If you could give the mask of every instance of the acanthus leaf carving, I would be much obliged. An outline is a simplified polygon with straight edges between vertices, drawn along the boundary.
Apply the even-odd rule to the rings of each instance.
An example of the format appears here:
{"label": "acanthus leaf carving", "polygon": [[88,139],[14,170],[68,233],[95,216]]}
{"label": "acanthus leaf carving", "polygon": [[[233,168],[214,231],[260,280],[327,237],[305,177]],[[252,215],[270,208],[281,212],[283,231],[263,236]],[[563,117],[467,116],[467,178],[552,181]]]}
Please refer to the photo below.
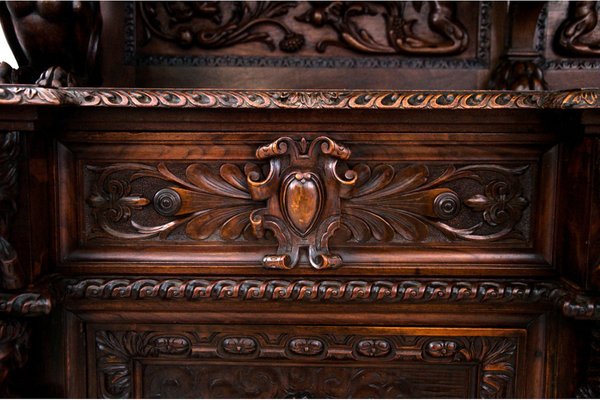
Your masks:
{"label": "acanthus leaf carving", "polygon": [[[349,149],[327,137],[319,137],[310,141],[283,137],[256,150],[256,157],[269,165],[248,163],[243,167],[229,163],[218,165],[199,163],[188,164],[184,169],[174,165],[174,172],[163,162],[154,167],[144,164],[118,164],[105,167],[87,166],[88,170],[98,175],[92,185],[87,201],[96,224],[89,236],[166,240],[177,229],[191,240],[253,240],[273,237],[278,243],[277,253],[264,256],[263,263],[267,268],[290,269],[299,263],[302,252],[306,248],[310,265],[317,269],[335,268],[342,264],[341,256],[329,252],[329,241],[342,229],[342,241],[365,243],[373,241],[386,242],[456,241],[524,240],[526,226],[520,223],[529,203],[522,188],[521,177],[528,172],[529,166],[509,167],[492,164],[434,167],[421,164],[397,165],[387,164],[346,166],[351,154]],[[162,218],[161,224],[147,224],[133,218],[151,205]],[[154,193],[136,194],[137,180],[159,179],[162,185]],[[156,221],[148,211],[144,211],[147,219]]]}
{"label": "acanthus leaf carving", "polygon": [[[182,179],[173,174],[164,163],[159,163],[156,168],[143,164],[124,164],[101,168],[88,166],[89,170],[100,172],[100,176],[94,185],[87,202],[91,209],[96,222],[102,233],[117,237],[138,239],[155,237],[166,238],[175,229],[183,225],[187,236],[195,240],[205,240],[218,231],[221,238],[232,240],[240,237],[249,224],[249,214],[256,205],[251,199],[239,168],[232,164],[223,164],[218,175],[203,164],[190,164],[185,171],[186,179]],[[130,193],[131,183],[142,178],[157,178],[172,185],[156,192],[152,201],[140,195]],[[131,219],[133,210],[138,210],[152,204],[156,212],[164,216],[172,216],[177,218],[161,225],[145,226]],[[114,229],[112,223],[129,220],[134,232],[124,232]],[[128,181],[121,178],[113,179],[112,175],[124,171],[131,172]]]}
{"label": "acanthus leaf carving", "polygon": [[[423,165],[412,165],[397,170],[389,164],[381,164],[372,169],[369,165],[361,164],[354,167],[358,179],[354,189],[342,202],[342,223],[357,242],[367,242],[372,239],[385,242],[393,241],[397,234],[405,241],[423,241],[429,234],[429,228],[434,228],[450,239],[475,240],[496,240],[504,238],[519,237],[523,234],[514,228],[522,217],[523,212],[529,203],[522,195],[522,188],[518,179],[529,167],[509,168],[493,165],[476,165],[457,168],[449,165],[438,177],[432,177],[428,168]],[[468,199],[462,199],[465,206],[482,214],[483,221],[471,226],[454,227],[442,221],[456,218],[462,209],[461,199],[456,192],[444,185],[456,181],[465,179],[475,182],[484,187],[484,195],[478,194]],[[490,226],[502,228],[498,232],[483,234],[477,234],[485,223]],[[484,178],[483,174],[489,172],[499,175],[494,179]]]}
{"label": "acanthus leaf carving", "polygon": [[[229,5],[224,5],[217,2],[185,2],[179,3],[167,2],[151,2],[145,1],[138,4],[143,28],[145,29],[142,47],[154,37],[174,43],[183,48],[197,47],[204,49],[215,49],[224,48],[251,42],[263,42],[272,52],[277,48],[270,32],[258,28],[266,26],[273,26],[282,31],[284,35],[279,42],[279,48],[284,52],[291,53],[296,52],[304,46],[305,42],[304,36],[290,29],[279,17],[287,14],[289,10],[297,6],[297,2],[283,1],[277,1],[273,2],[265,1],[252,4],[245,2],[233,2]],[[229,18],[223,20],[225,12],[224,7],[229,9]]]}
{"label": "acanthus leaf carving", "polygon": [[133,382],[131,377],[133,357],[157,357],[162,355],[177,356],[185,356],[191,351],[191,344],[190,339],[183,335],[159,334],[152,332],[139,332],[132,331],[122,332],[98,331],[95,338],[96,346],[96,363],[98,371],[98,381],[100,389],[99,395],[103,398],[128,398],[132,397]]}

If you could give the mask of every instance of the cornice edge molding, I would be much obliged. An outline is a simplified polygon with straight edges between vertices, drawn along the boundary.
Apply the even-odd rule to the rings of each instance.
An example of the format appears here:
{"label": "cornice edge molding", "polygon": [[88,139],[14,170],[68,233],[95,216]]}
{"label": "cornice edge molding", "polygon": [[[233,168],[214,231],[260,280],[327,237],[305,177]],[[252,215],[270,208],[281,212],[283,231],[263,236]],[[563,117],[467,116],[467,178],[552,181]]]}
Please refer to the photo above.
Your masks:
{"label": "cornice edge molding", "polygon": [[213,109],[217,108],[240,109],[356,109],[429,110],[436,109],[457,110],[510,109],[577,109],[600,108],[600,89],[583,89],[564,91],[521,92],[499,91],[383,91],[337,90],[213,90],[179,89],[135,89],[113,88],[46,88],[28,85],[0,85],[0,105],[75,106],[90,107],[155,108],[186,108]]}

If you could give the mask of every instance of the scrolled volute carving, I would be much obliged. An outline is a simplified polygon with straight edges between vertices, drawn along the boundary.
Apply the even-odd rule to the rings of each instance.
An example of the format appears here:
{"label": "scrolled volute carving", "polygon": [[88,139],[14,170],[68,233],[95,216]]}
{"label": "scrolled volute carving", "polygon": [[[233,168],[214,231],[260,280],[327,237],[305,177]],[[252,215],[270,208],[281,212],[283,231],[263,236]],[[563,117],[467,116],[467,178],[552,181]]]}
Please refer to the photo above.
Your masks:
{"label": "scrolled volute carving", "polygon": [[263,263],[267,268],[286,269],[294,268],[300,260],[300,248],[308,248],[308,256],[311,266],[317,269],[334,268],[340,266],[342,262],[341,256],[329,253],[328,240],[340,226],[340,198],[348,193],[356,181],[356,173],[350,170],[346,171],[344,177],[340,177],[336,170],[338,160],[347,160],[350,156],[350,150],[327,137],[316,138],[309,144],[304,138],[297,142],[286,136],[257,149],[256,154],[257,159],[270,160],[270,169],[264,179],[258,167],[250,165],[245,168],[249,192],[254,201],[267,201],[266,207],[254,210],[250,215],[250,221],[254,234],[261,239],[267,230],[272,231],[279,244],[277,254],[264,256]]}

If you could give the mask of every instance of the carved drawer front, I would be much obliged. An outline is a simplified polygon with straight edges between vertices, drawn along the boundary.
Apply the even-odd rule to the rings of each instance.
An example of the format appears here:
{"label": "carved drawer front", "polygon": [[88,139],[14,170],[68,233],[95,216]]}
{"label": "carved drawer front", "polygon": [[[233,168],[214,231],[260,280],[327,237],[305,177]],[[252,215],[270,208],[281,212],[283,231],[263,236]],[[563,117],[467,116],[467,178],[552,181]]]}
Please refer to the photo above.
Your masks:
{"label": "carved drawer front", "polygon": [[166,329],[164,325],[139,327],[135,330],[96,326],[90,331],[89,348],[94,349],[89,360],[96,365],[90,367],[91,396],[110,398],[134,397],[171,398],[359,398],[469,397],[498,398],[524,396],[517,386],[517,375],[521,372],[519,353],[525,337],[525,331],[504,329],[459,329],[395,328],[272,326],[180,326]]}
{"label": "carved drawer front", "polygon": [[495,268],[495,273],[512,268],[548,269],[552,264],[551,251],[552,226],[543,225],[543,216],[553,211],[555,151],[545,146],[487,148],[463,145],[448,145],[431,150],[427,143],[406,145],[388,144],[382,154],[383,143],[367,145],[328,137],[283,136],[269,143],[266,139],[255,143],[195,144],[110,144],[110,135],[105,135],[106,142],[89,146],[73,143],[59,144],[59,201],[76,209],[62,206],[58,220],[58,260],[65,266],[87,263],[119,269],[119,265],[130,267],[132,261],[149,264],[144,272],[159,264],[179,265],[182,272],[197,272],[198,268],[226,267],[241,273],[254,273],[262,270],[303,268],[308,274],[323,269],[343,269],[347,273],[361,273],[368,269],[403,268],[410,274],[415,264],[439,267],[452,274],[452,268],[468,266]]}

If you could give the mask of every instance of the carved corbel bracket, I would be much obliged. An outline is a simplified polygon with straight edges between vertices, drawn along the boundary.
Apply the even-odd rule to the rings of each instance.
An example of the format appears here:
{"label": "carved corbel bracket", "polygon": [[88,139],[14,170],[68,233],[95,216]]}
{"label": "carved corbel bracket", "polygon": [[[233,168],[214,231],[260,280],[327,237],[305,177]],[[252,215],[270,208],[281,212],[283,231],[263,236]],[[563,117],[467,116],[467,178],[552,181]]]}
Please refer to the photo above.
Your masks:
{"label": "carved corbel bracket", "polygon": [[254,234],[259,238],[263,237],[266,229],[272,231],[279,244],[277,254],[264,256],[263,263],[267,268],[290,269],[297,265],[300,258],[300,248],[307,248],[309,261],[312,267],[319,269],[334,268],[341,265],[342,260],[339,255],[331,254],[328,247],[328,241],[341,224],[341,212],[340,199],[346,196],[357,181],[357,174],[352,170],[347,170],[342,178],[336,171],[338,160],[347,160],[350,156],[350,150],[327,137],[318,137],[309,144],[304,138],[298,142],[288,137],[282,137],[268,145],[260,147],[256,152],[256,157],[260,160],[270,160],[269,170],[265,178],[259,167],[253,164],[246,165],[245,171],[249,190],[253,200],[267,201],[267,207],[255,210],[250,215],[250,220]]}
{"label": "carved corbel bracket", "polygon": [[510,2],[507,20],[507,33],[505,54],[500,58],[500,62],[493,72],[489,84],[489,89],[522,91],[533,90],[540,91],[548,88],[542,67],[543,61],[542,56],[535,46],[536,22],[545,2],[521,1],[523,2]]}

